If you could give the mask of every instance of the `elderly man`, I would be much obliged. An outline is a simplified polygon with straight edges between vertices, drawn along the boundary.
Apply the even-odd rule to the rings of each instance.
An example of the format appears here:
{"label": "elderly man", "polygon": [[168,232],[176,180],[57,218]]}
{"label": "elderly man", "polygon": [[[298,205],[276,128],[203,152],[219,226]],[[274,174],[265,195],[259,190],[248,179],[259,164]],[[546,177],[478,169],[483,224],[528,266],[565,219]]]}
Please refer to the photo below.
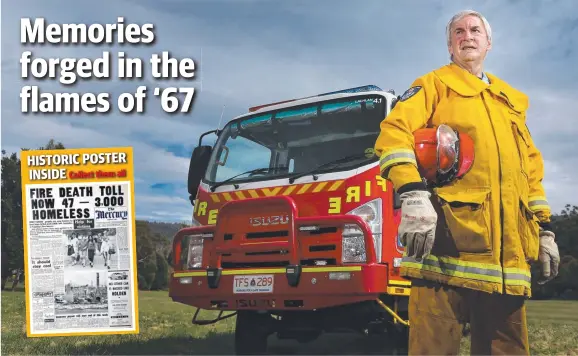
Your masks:
{"label": "elderly man", "polygon": [[[463,11],[454,16],[447,25],[447,43],[451,63],[418,78],[400,98],[393,111],[381,124],[381,132],[375,144],[383,176],[392,182],[402,201],[402,218],[398,233],[406,249],[402,262],[402,274],[413,281],[409,304],[410,331],[409,354],[458,354],[464,324],[471,324],[471,354],[529,354],[525,299],[531,296],[530,263],[539,260],[543,269],[538,283],[545,283],[558,274],[559,253],[549,226],[551,213],[542,184],[544,166],[541,155],[535,145],[526,125],[527,96],[494,75],[484,72],[483,62],[492,44],[490,25],[482,15],[473,11]],[[444,124],[473,138],[475,158],[472,167],[464,176],[445,185],[431,187],[422,177],[416,160],[413,133],[422,128],[435,127]]]}

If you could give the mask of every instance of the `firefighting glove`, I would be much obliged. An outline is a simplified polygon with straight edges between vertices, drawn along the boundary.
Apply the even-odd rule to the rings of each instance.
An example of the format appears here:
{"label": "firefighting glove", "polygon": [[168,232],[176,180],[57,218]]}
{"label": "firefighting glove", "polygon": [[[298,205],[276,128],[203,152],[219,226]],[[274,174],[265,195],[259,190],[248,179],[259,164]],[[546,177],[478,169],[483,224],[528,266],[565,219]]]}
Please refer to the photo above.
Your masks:
{"label": "firefighting glove", "polygon": [[541,264],[542,274],[538,280],[538,283],[542,285],[548,282],[556,277],[558,273],[560,258],[558,247],[555,241],[555,235],[553,232],[540,228],[540,232],[539,237],[540,241],[539,246],[539,260]]}
{"label": "firefighting glove", "polygon": [[438,216],[431,203],[430,199],[431,193],[423,190],[416,190],[400,194],[400,198],[402,203],[401,210],[402,215],[400,224],[398,230],[401,242],[405,248],[408,257],[412,257],[419,260],[429,255],[433,246]]}

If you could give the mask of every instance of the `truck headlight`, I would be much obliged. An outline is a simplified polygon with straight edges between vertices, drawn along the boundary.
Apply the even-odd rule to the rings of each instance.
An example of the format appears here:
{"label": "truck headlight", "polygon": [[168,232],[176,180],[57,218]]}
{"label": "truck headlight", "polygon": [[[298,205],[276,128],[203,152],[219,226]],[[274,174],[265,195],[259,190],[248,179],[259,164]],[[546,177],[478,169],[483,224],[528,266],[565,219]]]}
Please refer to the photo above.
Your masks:
{"label": "truck headlight", "polygon": [[203,240],[195,238],[191,238],[189,244],[188,254],[187,267],[190,268],[201,268],[202,266],[203,244]]}
{"label": "truck headlight", "polygon": [[[187,259],[187,269],[194,268],[202,268],[203,247],[203,243],[204,243],[203,239],[200,239],[194,235],[190,235],[189,238],[188,250]],[[192,222],[192,226],[202,226],[193,216]]]}
{"label": "truck headlight", "polygon": [[[376,253],[377,260],[381,260],[381,249],[382,241],[381,237],[382,223],[382,202],[381,198],[377,198],[352,210],[348,214],[360,216],[363,220],[367,222],[370,228]],[[364,238],[362,230],[356,225],[347,224],[343,230],[342,239],[342,263],[362,263],[366,261],[366,251]]]}
{"label": "truck headlight", "polygon": [[342,263],[362,263],[366,261],[366,254],[365,243],[362,231],[355,225],[346,224],[344,228],[342,235]]}

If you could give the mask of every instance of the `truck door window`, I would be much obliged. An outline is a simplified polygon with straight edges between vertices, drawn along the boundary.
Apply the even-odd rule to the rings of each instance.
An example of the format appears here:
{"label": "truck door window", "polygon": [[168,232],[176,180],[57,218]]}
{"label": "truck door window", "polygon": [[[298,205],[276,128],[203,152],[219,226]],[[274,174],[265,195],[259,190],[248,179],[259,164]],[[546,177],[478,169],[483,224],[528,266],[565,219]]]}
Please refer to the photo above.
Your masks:
{"label": "truck door window", "polygon": [[[269,163],[271,158],[271,150],[267,147],[250,140],[241,136],[234,138],[229,138],[226,143],[228,150],[228,154],[223,151],[220,156],[220,160],[223,164],[217,166],[215,174],[215,181],[219,182],[238,174],[253,169],[269,167]],[[226,160],[223,159],[227,155]]]}

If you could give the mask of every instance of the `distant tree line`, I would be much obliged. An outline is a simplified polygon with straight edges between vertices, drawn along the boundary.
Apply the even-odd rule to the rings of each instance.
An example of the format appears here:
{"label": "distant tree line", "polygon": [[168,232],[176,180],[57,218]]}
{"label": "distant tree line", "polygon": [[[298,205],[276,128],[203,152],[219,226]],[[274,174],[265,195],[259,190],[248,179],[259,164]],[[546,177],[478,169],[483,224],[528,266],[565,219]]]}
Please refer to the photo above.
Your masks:
{"label": "distant tree line", "polygon": [[[10,280],[13,288],[24,279],[23,233],[20,170],[20,161],[16,153],[8,153],[2,150],[2,184],[1,188],[2,200],[1,212],[2,224],[1,246],[2,250],[2,290]],[[157,222],[138,220],[136,224],[136,232],[138,280],[138,287],[142,290],[162,290],[167,288],[171,269],[168,258],[170,254],[172,238],[176,231],[186,225],[179,223]],[[578,206],[566,205],[562,212],[553,216],[553,225],[560,251],[561,263],[558,277],[552,281],[542,286],[535,283],[537,278],[533,278],[533,294],[535,299],[578,299]],[[64,149],[63,144],[50,139],[47,145],[38,149]],[[532,269],[535,277],[539,272],[539,264],[535,264]]]}

